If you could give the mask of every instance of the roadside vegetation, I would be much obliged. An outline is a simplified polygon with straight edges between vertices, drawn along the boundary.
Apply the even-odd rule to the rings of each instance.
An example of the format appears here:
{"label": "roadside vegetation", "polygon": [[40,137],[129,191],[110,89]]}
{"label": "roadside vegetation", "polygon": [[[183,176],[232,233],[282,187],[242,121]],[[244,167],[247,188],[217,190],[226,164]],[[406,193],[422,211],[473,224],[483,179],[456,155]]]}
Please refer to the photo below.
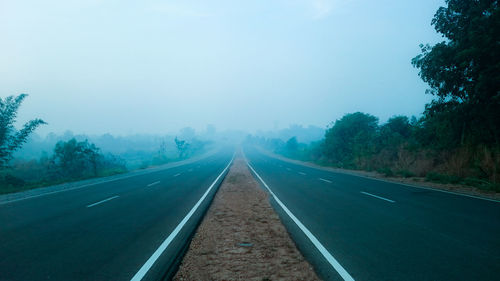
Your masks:
{"label": "roadside vegetation", "polygon": [[[191,128],[182,129],[180,137],[156,137],[148,136],[114,137],[109,134],[91,137],[83,135],[74,135],[69,131],[62,135],[49,134],[44,139],[33,133],[38,126],[48,124],[40,119],[34,119],[28,122],[19,130],[14,127],[18,110],[27,95],[23,94],[16,96],[10,96],[4,99],[0,99],[0,194],[15,192],[43,186],[47,186],[56,184],[124,173],[133,169],[142,169],[188,158],[204,152],[211,142],[198,140]],[[90,137],[106,149],[101,149],[96,143],[89,141]]]}
{"label": "roadside vegetation", "polygon": [[293,137],[285,141],[281,139],[249,136],[246,140],[288,157],[341,168],[377,171],[387,176],[411,177],[415,176],[424,177],[429,181],[441,183],[463,184],[500,193],[500,46],[497,41],[500,36],[500,11],[497,1],[470,1],[446,0],[447,7],[441,7],[435,14],[432,24],[438,33],[442,34],[445,40],[433,46],[421,45],[422,53],[411,60],[413,65],[420,70],[419,75],[431,87],[427,92],[435,97],[431,103],[427,104],[421,117],[395,116],[381,125],[378,118],[366,113],[358,112],[347,114],[329,126],[322,140],[308,144],[299,143],[298,139]]}

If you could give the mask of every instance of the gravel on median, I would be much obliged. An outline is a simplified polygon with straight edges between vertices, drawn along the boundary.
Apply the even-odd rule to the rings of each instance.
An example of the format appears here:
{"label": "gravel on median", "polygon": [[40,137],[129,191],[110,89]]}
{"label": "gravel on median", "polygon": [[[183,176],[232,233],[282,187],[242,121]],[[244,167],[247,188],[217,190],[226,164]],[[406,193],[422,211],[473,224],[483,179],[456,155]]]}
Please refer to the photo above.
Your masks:
{"label": "gravel on median", "polygon": [[242,157],[236,157],[229,172],[216,195],[213,202],[198,229],[183,260],[174,280],[312,280],[320,280],[309,263],[302,256],[271,206],[269,202],[268,194],[260,188],[251,174]]}

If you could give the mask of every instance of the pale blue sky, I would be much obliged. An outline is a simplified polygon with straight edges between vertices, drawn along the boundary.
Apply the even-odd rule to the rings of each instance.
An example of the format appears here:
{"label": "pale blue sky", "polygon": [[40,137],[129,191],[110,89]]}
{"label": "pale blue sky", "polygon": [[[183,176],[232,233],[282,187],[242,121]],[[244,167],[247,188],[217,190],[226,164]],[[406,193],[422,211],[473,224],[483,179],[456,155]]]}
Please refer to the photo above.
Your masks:
{"label": "pale blue sky", "polygon": [[409,61],[419,53],[419,43],[434,43],[441,40],[430,25],[434,12],[445,1],[425,0],[338,0],[176,1],[138,1],[72,0],[48,1],[0,0],[0,96],[22,93],[30,94],[20,113],[20,120],[39,116],[50,124],[39,130],[42,134],[52,131],[59,132],[70,129],[78,133],[161,133],[187,126],[202,129],[208,124],[215,124],[218,129],[239,129],[250,130],[280,128],[293,124],[325,126],[349,112],[362,111],[378,116],[383,121],[395,114],[419,115],[431,97],[424,94],[426,87]]}

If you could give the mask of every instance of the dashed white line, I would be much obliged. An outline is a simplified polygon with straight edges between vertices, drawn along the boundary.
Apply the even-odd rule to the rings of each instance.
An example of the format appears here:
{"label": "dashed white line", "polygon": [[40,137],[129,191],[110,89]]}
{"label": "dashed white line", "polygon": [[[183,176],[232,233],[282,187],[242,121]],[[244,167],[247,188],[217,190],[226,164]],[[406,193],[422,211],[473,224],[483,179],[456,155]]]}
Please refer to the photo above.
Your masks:
{"label": "dashed white line", "polygon": [[118,196],[114,196],[100,201],[86,206],[88,208],[95,206],[100,204],[114,199],[119,197],[121,196],[116,195]]}
{"label": "dashed white line", "polygon": [[309,239],[312,243],[319,251],[344,280],[349,281],[354,281],[354,279],[340,264],[328,251],[320,242],[291,212],[279,199],[272,191],[269,187],[260,176],[247,161],[247,164],[253,172],[263,184],[276,201],[287,214],[303,232]]}
{"label": "dashed white line", "polygon": [[383,200],[393,203],[395,203],[395,201],[379,196],[369,193],[361,191],[360,193],[370,196]]}
{"label": "dashed white line", "polygon": [[320,180],[328,183],[332,183],[332,181],[325,179],[321,178],[317,178]]}
{"label": "dashed white line", "polygon": [[308,175],[306,173],[302,172],[297,172],[302,175]]}
{"label": "dashed white line", "polygon": [[234,158],[234,154],[228,165],[224,169],[218,176],[199,200],[182,220],[170,234],[162,243],[152,255],[146,262],[132,278],[131,281],[139,281],[143,279],[146,274],[169,245],[181,230],[210,192],[217,182],[230,166]]}
{"label": "dashed white line", "polygon": [[181,175],[181,173],[176,173],[178,174],[173,175],[173,177],[176,177]]}
{"label": "dashed white line", "polygon": [[160,181],[156,181],[156,182],[151,183],[146,186],[149,187],[156,185],[160,183]]}

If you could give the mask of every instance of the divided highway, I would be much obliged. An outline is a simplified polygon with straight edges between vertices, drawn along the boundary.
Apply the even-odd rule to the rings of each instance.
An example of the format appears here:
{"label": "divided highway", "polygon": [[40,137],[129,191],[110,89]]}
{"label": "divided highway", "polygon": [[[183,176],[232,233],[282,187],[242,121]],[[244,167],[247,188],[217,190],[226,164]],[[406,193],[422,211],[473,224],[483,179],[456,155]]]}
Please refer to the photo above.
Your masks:
{"label": "divided highway", "polygon": [[270,157],[251,147],[245,147],[244,151],[251,167],[265,188],[269,189],[275,197],[274,205],[304,255],[311,261],[322,278],[330,280],[500,280],[500,202],[475,198],[366,178],[348,174],[328,171],[295,164]]}
{"label": "divided highway", "polygon": [[80,188],[28,199],[0,204],[0,280],[159,280],[176,260],[205,211],[222,179],[233,156],[233,149],[226,149],[204,159],[188,164]]}

